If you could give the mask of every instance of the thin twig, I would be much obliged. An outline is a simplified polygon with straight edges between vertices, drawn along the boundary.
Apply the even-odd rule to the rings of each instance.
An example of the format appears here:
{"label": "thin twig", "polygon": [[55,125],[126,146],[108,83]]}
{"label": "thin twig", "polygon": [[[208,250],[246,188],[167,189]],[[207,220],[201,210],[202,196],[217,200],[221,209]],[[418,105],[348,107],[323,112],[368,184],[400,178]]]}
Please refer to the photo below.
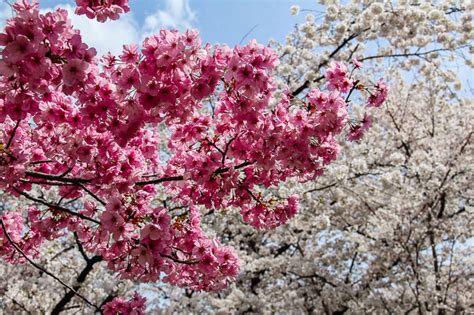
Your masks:
{"label": "thin twig", "polygon": [[67,247],[56,254],[49,260],[52,261],[54,260],[63,254],[75,248],[73,247],[75,246],[71,246]]}
{"label": "thin twig", "polygon": [[[453,49],[440,48],[439,49],[435,49],[423,52],[403,53],[394,54],[382,55],[378,55],[370,56],[359,59],[360,62],[367,60],[383,58],[407,57],[414,56],[419,57],[433,53],[438,52],[446,51],[450,51]],[[459,48],[463,48],[468,46],[466,45],[462,46],[458,47]]]}
{"label": "thin twig", "polygon": [[262,204],[261,200],[256,197],[252,192],[250,189],[246,188],[245,187],[246,192],[251,196],[251,198],[259,204]]}
{"label": "thin twig", "polygon": [[105,204],[107,203],[102,200],[96,195],[82,184],[78,183],[77,185],[83,189],[92,197],[97,201],[103,205],[103,206],[107,205]]}
{"label": "thin twig", "polygon": [[353,84],[353,85],[348,94],[345,100],[346,104],[347,102],[348,104],[350,97],[355,89],[356,89],[358,84],[359,84],[359,80],[356,80]]}
{"label": "thin twig", "polygon": [[259,25],[260,24],[255,24],[242,38],[239,43],[239,45],[241,45],[243,41],[244,41],[246,37],[250,35]]}
{"label": "thin twig", "polygon": [[6,294],[3,295],[5,296],[11,300],[14,304],[18,306],[22,309],[28,314],[32,314],[29,310],[25,308],[25,306],[20,303]]}
{"label": "thin twig", "polygon": [[[236,170],[243,168],[252,164],[254,163],[252,162],[246,161],[234,167],[235,171]],[[225,168],[220,168],[215,171],[214,174],[214,175],[218,175],[219,174],[224,173],[230,170],[230,167],[223,167]]]}
{"label": "thin twig", "polygon": [[86,263],[90,261],[90,259],[85,252],[85,251],[79,239],[77,232],[74,232],[74,237],[79,251],[82,256],[86,262]]}
{"label": "thin twig", "polygon": [[14,128],[7,144],[5,148],[7,150],[8,150],[16,133],[18,126],[19,128],[20,121],[19,119],[16,123],[15,127]]}
{"label": "thin twig", "polygon": [[34,165],[38,164],[47,163],[53,163],[56,161],[50,160],[41,160],[37,161],[29,162],[28,164]]}

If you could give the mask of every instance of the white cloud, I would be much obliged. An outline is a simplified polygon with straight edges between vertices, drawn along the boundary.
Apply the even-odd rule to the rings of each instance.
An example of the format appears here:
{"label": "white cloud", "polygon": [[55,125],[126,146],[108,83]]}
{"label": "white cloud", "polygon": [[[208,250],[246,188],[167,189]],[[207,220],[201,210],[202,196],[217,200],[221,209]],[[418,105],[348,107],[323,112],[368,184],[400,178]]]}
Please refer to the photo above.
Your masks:
{"label": "white cloud", "polygon": [[196,16],[195,12],[191,8],[189,0],[165,0],[166,4],[164,10],[157,10],[154,14],[148,15],[145,19],[143,27],[143,31],[145,35],[153,33],[157,33],[160,29],[169,28],[177,29],[181,31],[192,28],[193,22],[195,22]]}
{"label": "white cloud", "polygon": [[[79,16],[74,13],[74,8],[68,4],[57,5],[57,7],[66,9],[71,20],[73,27],[80,30],[84,42],[90,46],[96,48],[99,57],[110,51],[111,53],[118,55],[121,53],[123,45],[138,42],[141,38],[138,25],[131,13],[120,16],[122,17],[115,21],[108,21],[105,23],[100,23],[95,20],[89,19],[83,15]],[[51,11],[51,9],[47,9],[43,11]]]}

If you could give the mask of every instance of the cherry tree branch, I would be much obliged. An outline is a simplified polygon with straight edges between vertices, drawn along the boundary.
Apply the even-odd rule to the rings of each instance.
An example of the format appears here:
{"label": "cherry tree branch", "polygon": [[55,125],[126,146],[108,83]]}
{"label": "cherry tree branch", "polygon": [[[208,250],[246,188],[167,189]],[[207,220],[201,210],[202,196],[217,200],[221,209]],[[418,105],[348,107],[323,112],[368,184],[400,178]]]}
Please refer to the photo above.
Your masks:
{"label": "cherry tree branch", "polygon": [[93,198],[104,206],[106,205],[106,202],[105,202],[101,199],[95,194],[82,184],[78,183],[77,185],[83,189],[85,191]]}
{"label": "cherry tree branch", "polygon": [[[386,58],[407,57],[414,56],[418,57],[426,55],[437,52],[448,51],[452,51],[452,49],[442,48],[438,48],[440,49],[435,49],[423,52],[405,53],[392,54],[382,55],[378,55],[370,56],[359,59],[362,63],[362,61],[375,59]],[[457,48],[461,49],[469,46],[465,45]]]}
{"label": "cherry tree branch", "polygon": [[5,148],[7,151],[11,145],[12,142],[20,123],[20,121],[19,119],[16,123],[16,124],[9,139],[7,144]]}
{"label": "cherry tree branch", "polygon": [[77,232],[74,232],[74,235],[75,241],[77,245],[79,251],[82,256],[87,263],[90,259],[85,252],[85,251],[78,237]]}
{"label": "cherry tree branch", "polygon": [[[51,314],[60,314],[60,312],[64,310],[65,306],[71,301],[74,296],[86,279],[89,274],[93,269],[93,266],[97,263],[103,260],[101,256],[94,256],[86,261],[86,265],[76,279],[76,285],[68,291],[52,310]],[[100,310],[99,306],[93,305],[97,310]]]}
{"label": "cherry tree branch", "polygon": [[[237,170],[253,164],[255,162],[244,161],[246,162],[241,163],[233,168]],[[230,170],[230,167],[223,167],[225,168],[220,168],[215,171],[214,174],[216,175],[224,173]]]}
{"label": "cherry tree branch", "polygon": [[73,247],[75,246],[71,246],[67,247],[63,249],[53,256],[50,260],[51,261],[52,261],[59,257],[63,254],[75,248]]}
{"label": "cherry tree branch", "polygon": [[53,209],[59,210],[61,211],[80,218],[100,225],[100,221],[97,220],[87,216],[80,213],[75,212],[67,208],[49,203],[47,201],[36,198],[22,191],[15,187],[14,186],[13,190],[26,198],[30,200],[41,204]]}
{"label": "cherry tree branch", "polygon": [[118,296],[114,295],[116,294],[110,293],[101,303],[99,307],[101,310],[103,306],[109,302],[110,302],[116,297]]}
{"label": "cherry tree branch", "polygon": [[323,276],[319,275],[320,274],[315,273],[308,275],[301,275],[297,273],[290,271],[288,272],[296,276],[301,279],[308,278],[316,278],[323,282],[324,283],[329,285],[335,288],[338,286]]}
{"label": "cherry tree branch", "polygon": [[[167,177],[164,177],[152,180],[142,181],[137,182],[136,185],[142,186],[150,184],[157,184],[165,182],[174,181],[180,181],[184,180],[184,176],[171,176]],[[212,174],[216,175],[224,173],[230,170],[232,168],[228,167],[222,167],[224,168],[219,168]],[[234,167],[235,170],[240,169],[250,165],[254,163],[246,161]]]}
{"label": "cherry tree branch", "polygon": [[174,181],[179,181],[184,180],[184,177],[182,176],[172,176],[168,177],[164,177],[157,179],[144,181],[140,181],[135,184],[141,186],[142,186],[150,184],[157,184],[165,182]]}
{"label": "cherry tree branch", "polygon": [[354,255],[353,255],[349,269],[345,279],[344,283],[349,284],[351,282],[351,278],[353,271],[354,265],[355,267],[355,262],[357,258],[358,254],[358,251],[355,251]]}
{"label": "cherry tree branch", "polygon": [[21,303],[20,303],[13,298],[9,296],[6,294],[4,294],[4,296],[11,300],[13,303],[14,304],[18,306],[24,311],[28,314],[33,314]]}
{"label": "cherry tree branch", "polygon": [[164,257],[168,258],[177,263],[186,264],[190,265],[199,263],[199,261],[195,260],[181,260],[172,256],[163,254],[159,254],[163,257]]}
{"label": "cherry tree branch", "polygon": [[58,182],[47,181],[33,180],[27,180],[21,179],[20,181],[21,183],[32,184],[42,185],[57,186],[74,186],[76,185],[72,183]]}
{"label": "cherry tree branch", "polygon": [[[343,48],[350,42],[357,37],[363,33],[361,32],[359,33],[354,33],[350,35],[341,42],[331,53],[328,57],[328,58],[318,65],[318,67],[316,71],[317,72],[322,68],[328,64],[331,59],[332,58]],[[299,94],[304,90],[309,87],[311,81],[307,80],[306,81],[292,92],[291,92],[290,96],[293,97],[297,96]],[[313,80],[313,83],[318,82],[324,78],[324,76],[321,76]],[[368,29],[364,30],[365,31]]]}
{"label": "cherry tree branch", "polygon": [[25,174],[30,177],[39,178],[56,181],[70,183],[76,183],[74,184],[81,183],[88,183],[92,180],[90,179],[74,178],[70,178],[64,177],[60,175],[55,175],[47,174],[39,172],[34,172],[29,171],[25,172]]}
{"label": "cherry tree branch", "polygon": [[45,274],[51,277],[72,292],[72,295],[76,295],[89,305],[95,309],[99,310],[97,306],[95,305],[82,295],[59,278],[41,266],[36,263],[25,254],[22,250],[11,238],[7,231],[2,219],[0,219],[1,226],[4,234],[8,241],[18,253],[20,253],[31,265]]}

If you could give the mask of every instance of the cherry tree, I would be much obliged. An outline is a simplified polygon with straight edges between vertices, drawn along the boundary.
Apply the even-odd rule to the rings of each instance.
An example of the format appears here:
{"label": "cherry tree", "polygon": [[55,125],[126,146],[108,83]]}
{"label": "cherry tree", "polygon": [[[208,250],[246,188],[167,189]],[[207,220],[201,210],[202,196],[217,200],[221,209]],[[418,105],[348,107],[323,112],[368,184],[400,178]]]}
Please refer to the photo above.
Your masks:
{"label": "cherry tree", "polygon": [[[274,43],[279,49],[281,62],[277,70],[287,84],[291,86],[295,95],[302,93],[314,84],[318,84],[324,77],[321,73],[333,60],[348,61],[355,57],[363,64],[383,73],[388,65],[396,65],[406,71],[416,71],[418,75],[423,75],[433,67],[437,68],[435,75],[441,76],[458,87],[460,83],[455,73],[445,65],[451,61],[456,60],[458,66],[473,67],[472,48],[474,25],[472,19],[473,3],[468,1],[403,1],[393,2],[362,1],[354,0],[344,5],[338,4],[338,1],[321,0],[321,7],[314,9],[310,8],[304,9],[308,13],[305,23],[297,26],[293,32],[288,35],[284,44]],[[296,6],[292,7],[292,14],[302,14],[303,10]]]}
{"label": "cherry tree", "polygon": [[[246,45],[233,47],[202,44],[197,31],[191,30],[184,33],[166,30],[146,38],[142,44],[126,44],[120,56],[107,55],[97,58],[95,49],[83,42],[80,32],[73,28],[64,9],[41,13],[37,1],[19,0],[11,6],[16,15],[8,20],[0,39],[1,50],[0,71],[0,189],[8,196],[22,201],[19,205],[1,212],[0,255],[4,261],[13,264],[28,263],[66,288],[66,295],[47,311],[58,313],[65,310],[71,298],[81,299],[89,309],[109,314],[143,312],[146,300],[137,294],[127,300],[117,297],[101,306],[79,290],[83,281],[70,284],[38,262],[49,242],[64,243],[73,239],[88,268],[101,263],[121,278],[144,283],[160,281],[193,290],[220,291],[234,281],[239,272],[240,261],[232,248],[220,243],[221,234],[211,238],[201,227],[202,211],[212,215],[224,214],[225,209],[237,209],[245,222],[259,229],[271,229],[286,223],[298,213],[299,199],[294,193],[285,197],[266,193],[288,180],[310,181],[322,175],[326,166],[336,160],[347,130],[350,139],[359,138],[347,107],[372,108],[382,106],[389,89],[382,79],[355,80],[354,76],[361,71],[357,63],[328,62],[319,86],[310,88],[304,96],[278,83],[274,71],[279,62],[278,54],[272,49],[252,41]],[[104,22],[130,10],[127,1],[77,1],[77,13]],[[369,125],[367,118],[359,127],[365,131]]]}
{"label": "cherry tree", "polygon": [[472,97],[458,99],[452,96],[444,81],[417,81],[406,84],[401,74],[384,110],[374,114],[374,125],[362,141],[343,148],[343,157],[328,168],[326,175],[318,178],[316,182],[301,184],[296,182],[280,187],[275,193],[284,196],[295,190],[304,191],[301,213],[287,225],[271,231],[256,231],[243,224],[238,216],[227,216],[217,219],[210,217],[207,224],[236,248],[245,265],[243,272],[237,283],[224,293],[212,294],[178,290],[173,288],[153,290],[161,301],[167,299],[166,309],[172,311],[185,311],[235,313],[308,313],[317,314],[372,313],[395,314],[404,313],[435,314],[468,313],[473,311],[473,223],[473,131],[474,103]]}
{"label": "cherry tree", "polygon": [[428,314],[467,313],[473,311],[472,228],[472,142],[473,88],[462,91],[462,79],[469,89],[469,73],[472,62],[472,4],[458,1],[381,3],[369,1],[354,1],[345,5],[326,0],[325,12],[292,7],[292,15],[310,11],[306,22],[289,35],[285,45],[276,44],[282,61],[276,70],[283,85],[291,85],[294,95],[300,95],[326,78],[322,73],[332,60],[349,61],[366,69],[363,74],[382,73],[393,89],[386,106],[371,118],[356,107],[352,115],[357,118],[350,128],[349,138],[357,140],[371,122],[374,126],[359,143],[344,143],[342,157],[328,168],[325,175],[309,183],[288,182],[273,193],[284,197],[295,191],[305,191],[300,215],[288,224],[273,231],[256,231],[243,224],[238,216],[206,217],[206,224],[236,248],[245,265],[243,273],[236,284],[225,293],[213,294],[185,291],[174,288],[156,288],[160,300],[169,299],[168,310],[233,313],[290,313],[339,314],[346,313]]}

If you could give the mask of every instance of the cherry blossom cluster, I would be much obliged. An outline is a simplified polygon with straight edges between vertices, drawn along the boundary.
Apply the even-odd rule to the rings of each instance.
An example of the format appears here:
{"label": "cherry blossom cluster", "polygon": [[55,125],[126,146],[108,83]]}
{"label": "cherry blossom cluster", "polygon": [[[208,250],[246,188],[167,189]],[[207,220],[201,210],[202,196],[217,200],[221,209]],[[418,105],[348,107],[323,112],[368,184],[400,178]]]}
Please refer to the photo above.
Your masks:
{"label": "cherry blossom cluster", "polygon": [[[27,211],[4,214],[2,220],[13,244],[29,254],[43,242],[74,231],[85,249],[102,257],[121,277],[147,282],[160,280],[192,289],[216,291],[225,288],[238,274],[239,262],[233,250],[205,235],[201,229],[200,211],[219,211],[226,208],[240,208],[244,220],[257,228],[274,228],[288,221],[298,212],[298,196],[282,199],[255,193],[257,189],[274,187],[290,178],[308,181],[322,174],[326,166],[337,158],[340,144],[338,136],[351,127],[348,112],[349,97],[354,90],[369,98],[369,105],[380,106],[387,95],[387,87],[381,82],[374,88],[360,89],[343,64],[335,63],[326,71],[327,84],[311,89],[305,97],[296,97],[289,89],[278,91],[273,72],[278,63],[278,56],[273,50],[255,42],[235,47],[202,45],[197,31],[178,32],[167,29],[146,38],[142,45],[125,45],[121,56],[106,55],[99,60],[94,49],[83,43],[80,32],[72,28],[66,11],[61,9],[43,14],[39,12],[38,3],[21,0],[12,5],[17,14],[7,22],[4,33],[0,34],[1,55],[0,66],[0,188],[14,196],[23,197],[37,204]],[[102,7],[126,6],[126,2],[89,2],[80,2],[103,20]],[[13,254],[5,234],[0,234],[3,257]],[[166,195],[162,206],[156,206],[156,198]],[[21,223],[22,214],[28,217],[28,223]],[[178,215],[175,209],[185,211]]]}
{"label": "cherry blossom cluster", "polygon": [[[348,92],[353,85],[353,82],[349,79],[347,74],[348,72],[347,68],[344,64],[336,62],[332,62],[326,72],[325,76],[328,83],[328,90],[338,90],[342,92]],[[360,67],[360,65],[356,64],[356,67]]]}
{"label": "cherry blossom cluster", "polygon": [[15,120],[22,120],[29,114],[35,115],[39,110],[39,102],[47,100],[53,101],[54,93],[52,84],[57,85],[62,82],[64,86],[63,91],[70,95],[91,76],[96,65],[94,59],[97,51],[83,43],[79,31],[72,29],[70,22],[67,18],[67,12],[61,9],[44,14],[39,14],[37,2],[19,1],[11,6],[19,13],[14,19],[10,19],[5,27],[5,32],[0,35],[0,44],[5,47],[2,52],[2,74],[7,79],[2,81],[3,106],[0,116],[0,121],[4,121],[6,115]]}
{"label": "cherry blossom cluster", "polygon": [[111,301],[105,304],[102,309],[105,315],[126,314],[138,315],[145,314],[145,307],[146,299],[140,296],[139,294],[135,293],[135,294],[128,302],[122,298],[115,298]]}
{"label": "cherry blossom cluster", "polygon": [[77,7],[75,13],[79,15],[85,15],[91,19],[96,18],[100,22],[105,22],[107,19],[116,20],[118,19],[120,14],[125,13],[130,11],[128,0],[76,0]]}
{"label": "cherry blossom cluster", "polygon": [[259,201],[255,206],[243,206],[241,210],[242,217],[244,221],[258,228],[271,229],[285,223],[297,214],[299,206],[298,197],[296,194],[288,198],[287,204],[278,204],[276,207],[271,205],[272,200],[269,200],[270,204]]}
{"label": "cherry blossom cluster", "polygon": [[[230,278],[237,276],[239,268],[239,261],[231,249],[223,246],[216,240],[211,240],[203,234],[200,225],[200,213],[196,207],[190,205],[188,218],[182,217],[172,221],[166,209],[162,208],[153,209],[137,207],[138,201],[133,201],[134,205],[117,197],[110,200],[101,216],[102,229],[91,234],[85,226],[81,231],[80,238],[86,247],[102,255],[111,269],[118,272],[125,278],[134,279],[138,278],[145,282],[155,282],[165,274],[163,281],[198,290],[216,291],[226,287]],[[133,221],[143,222],[140,232],[135,232],[136,227]],[[131,216],[131,211],[138,212]]]}
{"label": "cherry blossom cluster", "polygon": [[[24,263],[25,257],[18,251],[18,247],[25,254],[35,257],[39,255],[38,249],[45,240],[52,240],[64,235],[64,229],[68,229],[68,225],[73,225],[77,223],[77,218],[69,216],[65,216],[62,212],[51,209],[51,215],[43,218],[43,212],[31,205],[26,212],[26,219],[20,211],[13,211],[5,212],[0,218],[1,225],[0,230],[0,252],[2,257],[11,263]],[[30,222],[27,226],[26,222]]]}
{"label": "cherry blossom cluster", "polygon": [[366,113],[365,113],[363,118],[360,124],[354,124],[350,126],[350,129],[347,135],[347,139],[350,141],[356,141],[361,139],[366,131],[370,128],[372,123],[372,119],[371,116]]}
{"label": "cherry blossom cluster", "polygon": [[23,217],[21,213],[15,212],[8,212],[1,216],[2,225],[2,229],[0,231],[0,253],[3,258],[7,261],[13,263],[18,262],[22,262],[23,260],[15,250],[15,249],[9,241],[6,236],[7,233],[11,240],[17,244],[23,245],[22,231],[24,226],[24,221]]}
{"label": "cherry blossom cluster", "polygon": [[385,101],[388,95],[388,87],[384,82],[382,79],[375,85],[375,89],[373,93],[371,93],[368,99],[368,104],[369,106],[378,107],[382,105]]}

